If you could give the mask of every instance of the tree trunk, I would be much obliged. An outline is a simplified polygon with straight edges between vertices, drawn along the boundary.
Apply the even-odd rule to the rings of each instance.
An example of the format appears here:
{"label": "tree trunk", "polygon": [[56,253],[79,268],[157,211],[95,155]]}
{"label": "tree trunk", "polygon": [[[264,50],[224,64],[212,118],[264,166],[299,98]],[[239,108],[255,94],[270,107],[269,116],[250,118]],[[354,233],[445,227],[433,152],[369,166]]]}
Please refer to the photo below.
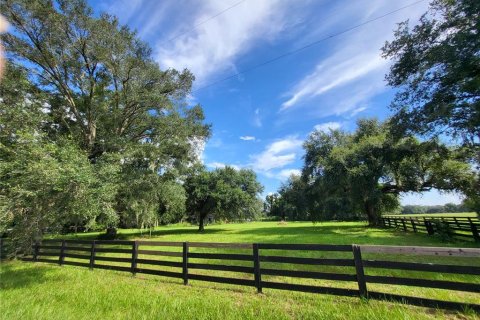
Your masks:
{"label": "tree trunk", "polygon": [[367,216],[368,221],[370,226],[378,226],[379,224],[380,219],[379,219],[377,211],[376,211],[374,206],[371,202],[367,201],[365,201],[364,206],[365,213]]}
{"label": "tree trunk", "polygon": [[204,230],[204,217],[202,216],[200,216],[199,223],[199,232],[203,232]]}
{"label": "tree trunk", "polygon": [[105,238],[111,240],[115,239],[117,235],[117,231],[116,227],[108,227],[106,231]]}

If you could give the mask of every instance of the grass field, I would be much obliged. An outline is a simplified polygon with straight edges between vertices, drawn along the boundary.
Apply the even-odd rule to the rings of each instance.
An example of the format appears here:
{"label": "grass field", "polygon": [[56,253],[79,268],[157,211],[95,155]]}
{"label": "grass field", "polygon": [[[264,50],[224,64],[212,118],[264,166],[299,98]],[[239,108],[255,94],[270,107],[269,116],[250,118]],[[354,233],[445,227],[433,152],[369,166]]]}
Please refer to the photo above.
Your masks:
{"label": "grass field", "polygon": [[[462,246],[475,247],[476,245],[470,241],[456,241],[448,243],[441,242],[438,238],[428,236],[424,234],[406,233],[390,229],[374,228],[369,228],[365,222],[324,222],[314,224],[310,222],[290,222],[283,224],[276,222],[252,222],[250,223],[238,223],[207,225],[204,233],[198,233],[198,226],[184,225],[173,225],[155,228],[152,232],[138,229],[120,229],[117,236],[121,239],[134,240],[149,239],[161,241],[187,241],[244,242],[248,243],[259,242],[286,243],[356,244],[439,246]],[[62,238],[85,239],[95,239],[100,235],[99,231],[58,236]]]}
{"label": "grass field", "polygon": [[465,212],[461,213],[432,213],[412,214],[404,214],[387,215],[385,216],[390,216],[411,217],[439,217],[437,218],[446,217],[460,217],[467,218],[469,217],[473,218],[478,217],[476,213],[474,212]]}
{"label": "grass field", "polygon": [[[440,318],[463,319],[467,318],[478,319],[478,315],[467,310],[463,312],[453,312],[423,308],[383,301],[363,301],[357,298],[310,294],[266,289],[262,295],[256,294],[255,288],[191,281],[190,286],[183,286],[181,280],[140,274],[134,277],[127,273],[102,270],[90,271],[84,268],[67,266],[62,267],[40,263],[9,262],[2,265],[0,273],[0,319],[95,319],[99,318],[140,319],[162,318],[171,319],[436,319]],[[425,235],[399,232],[383,229],[367,228],[364,223],[313,223],[294,222],[281,225],[275,222],[254,222],[256,223],[212,225],[208,226],[205,233],[198,233],[195,226],[184,226],[180,225],[157,228],[150,237],[149,233],[136,230],[120,230],[120,237],[124,239],[150,239],[172,241],[256,242],[346,244],[376,244],[472,247],[477,246],[472,242],[441,243],[439,239]],[[471,294],[441,290],[399,286],[369,285],[369,290],[386,291],[395,289],[395,293],[480,304],[480,294]],[[433,279],[468,281],[480,284],[480,279],[470,276],[449,276],[416,272],[410,272],[409,276],[416,276]],[[435,262],[452,263],[451,258],[416,256],[414,261]],[[296,283],[332,286],[332,281],[303,279]],[[87,239],[96,238],[99,233],[81,233],[69,237]],[[341,284],[335,283],[336,287],[356,288],[356,283],[345,282]],[[457,263],[480,264],[480,259],[464,261],[458,258]],[[407,276],[403,271],[395,270],[388,275]],[[332,268],[350,268],[320,266],[321,271],[328,271]],[[303,256],[318,257],[318,253],[306,252]],[[319,266],[305,266],[305,270],[313,268],[319,272]],[[413,257],[397,257],[410,262]],[[222,276],[221,271],[215,274]]]}

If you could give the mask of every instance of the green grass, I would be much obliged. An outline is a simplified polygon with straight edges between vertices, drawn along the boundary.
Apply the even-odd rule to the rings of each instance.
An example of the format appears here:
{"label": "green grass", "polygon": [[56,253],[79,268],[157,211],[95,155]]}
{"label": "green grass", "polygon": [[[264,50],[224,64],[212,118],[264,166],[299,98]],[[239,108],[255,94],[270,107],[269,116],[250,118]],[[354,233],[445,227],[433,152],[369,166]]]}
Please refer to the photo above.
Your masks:
{"label": "green grass", "polygon": [[[362,301],[357,297],[352,298],[265,289],[263,295],[255,294],[255,288],[191,281],[189,286],[183,286],[182,280],[137,274],[134,278],[127,273],[67,266],[62,267],[40,263],[11,262],[3,264],[0,273],[0,319],[78,319],[89,318],[148,319],[155,318],[178,319],[399,319],[478,318],[476,314],[468,311],[458,313],[417,307],[384,301]],[[284,225],[273,222],[254,222],[256,223],[209,225],[204,233],[198,233],[195,226],[176,225],[154,229],[150,238],[149,233],[134,229],[120,230],[120,239],[153,239],[163,241],[185,241],[298,243],[415,245],[434,246],[475,247],[474,242],[458,242],[444,243],[434,237],[385,229],[369,228],[363,223],[341,223],[329,222],[316,224],[301,222],[291,222]],[[470,303],[480,303],[480,294],[411,287],[368,284],[370,290]],[[478,277],[419,272],[413,272],[365,269],[367,274],[378,274],[480,283]],[[401,256],[365,254],[364,258],[480,265],[480,259],[437,257]],[[324,280],[296,279],[273,276],[264,276],[264,280],[357,289],[355,282],[337,282]],[[351,267],[314,266],[296,266],[264,263],[264,267],[331,272],[354,273]],[[291,252],[272,250],[265,253],[311,257],[351,257],[351,253],[303,252]],[[195,273],[251,279],[252,275],[226,272],[193,270]],[[250,251],[191,248],[193,252],[227,252],[246,253]],[[99,233],[84,233],[68,236],[72,238],[95,239]],[[161,257],[161,260],[179,261],[174,257]],[[160,266],[163,270],[180,271]],[[175,248],[157,248],[161,250],[175,250]],[[104,254],[112,256],[127,256],[120,254]],[[230,262],[239,266],[243,262]],[[197,258],[197,262],[207,262]],[[153,256],[142,256],[149,259]]]}
{"label": "green grass", "polygon": [[441,218],[442,216],[445,217],[463,217],[467,218],[469,217],[474,218],[479,216],[474,212],[464,212],[462,213],[433,213],[413,214],[398,214],[387,215],[385,216],[390,216],[411,217],[437,217]]}
{"label": "green grass", "polygon": [[353,298],[273,291],[260,295],[250,288],[225,288],[219,285],[204,283],[195,283],[190,286],[183,286],[178,280],[144,276],[133,277],[127,274],[112,271],[96,270],[92,271],[76,267],[59,267],[42,264],[22,263],[5,263],[0,270],[1,280],[0,303],[1,308],[0,319],[171,319],[357,319],[420,319],[475,318],[474,314],[425,309],[411,306],[379,301],[365,302],[357,298]]}
{"label": "green grass", "polygon": [[[276,222],[252,222],[250,223],[238,223],[207,225],[204,233],[198,233],[198,226],[184,225],[174,225],[159,227],[151,232],[138,229],[119,229],[118,234],[119,239],[136,240],[145,239],[163,241],[178,241],[231,242],[298,243],[345,244],[412,245],[425,246],[462,246],[475,247],[475,243],[468,241],[453,241],[448,243],[442,242],[437,237],[430,237],[422,233],[417,234],[380,228],[369,228],[365,222],[324,222],[314,224],[310,222],[290,222],[283,224]],[[96,239],[101,232],[89,232],[58,236],[62,238],[85,239]]]}

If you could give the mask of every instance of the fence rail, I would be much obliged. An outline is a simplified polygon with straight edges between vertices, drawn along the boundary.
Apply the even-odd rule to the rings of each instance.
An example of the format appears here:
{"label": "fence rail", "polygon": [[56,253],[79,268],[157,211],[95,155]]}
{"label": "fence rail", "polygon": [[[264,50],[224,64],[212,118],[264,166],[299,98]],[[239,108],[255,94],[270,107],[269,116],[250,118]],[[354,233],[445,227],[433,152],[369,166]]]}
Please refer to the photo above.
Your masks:
{"label": "fence rail", "polygon": [[[365,271],[374,270],[399,270],[444,273],[448,274],[474,276],[480,275],[480,248],[408,247],[399,246],[347,245],[244,243],[163,242],[155,241],[111,241],[45,240],[34,245],[32,256],[24,257],[26,261],[42,262],[121,271],[136,274],[148,274],[183,279],[184,284],[188,284],[190,280],[213,282],[255,287],[258,292],[262,292],[264,288],[348,296],[358,296],[364,298],[398,301],[421,306],[463,310],[467,308],[480,312],[480,304],[464,303],[409,296],[368,290],[369,284],[381,284],[435,288],[472,293],[480,298],[480,283],[474,280],[470,282],[464,281],[428,280],[423,278],[409,278],[382,274],[374,275]],[[451,258],[452,265],[431,263],[390,261],[385,258],[388,254],[426,256],[431,255],[442,256],[443,260]],[[279,282],[275,276],[297,279],[310,279],[333,280],[334,284],[353,283],[349,288],[306,284],[296,284],[289,282]],[[196,270],[219,271],[233,272],[241,277],[197,273]],[[294,257],[290,255],[301,252],[309,254],[322,253],[323,257]],[[194,252],[199,248],[206,250],[215,250],[242,251],[233,253]],[[475,260],[471,265],[460,265],[457,260],[461,257]],[[381,260],[365,259],[362,254],[375,256]],[[310,267],[309,271],[302,271],[298,266]],[[326,270],[312,271],[320,266]],[[106,256],[113,253],[117,256]],[[280,266],[275,268],[272,264]]]}
{"label": "fence rail", "polygon": [[[392,215],[390,216],[384,216],[381,218],[381,222],[384,227],[396,228],[405,231],[422,232],[431,235],[438,233],[443,232],[454,238],[462,240],[472,240],[480,242],[480,219],[477,217],[460,217],[452,216],[430,217],[405,217]],[[438,229],[443,227],[443,231]]]}

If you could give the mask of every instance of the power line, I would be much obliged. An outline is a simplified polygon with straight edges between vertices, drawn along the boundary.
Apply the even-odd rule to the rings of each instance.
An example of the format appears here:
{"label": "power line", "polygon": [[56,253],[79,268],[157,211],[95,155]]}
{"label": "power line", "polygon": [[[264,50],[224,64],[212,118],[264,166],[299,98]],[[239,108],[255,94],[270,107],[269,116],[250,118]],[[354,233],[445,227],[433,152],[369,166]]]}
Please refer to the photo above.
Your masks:
{"label": "power line", "polygon": [[209,21],[219,16],[227,11],[236,7],[242,3],[246,1],[247,0],[242,0],[225,9],[212,16],[193,26],[193,28],[184,32],[180,33],[166,41],[167,42],[173,41],[174,40],[181,36],[191,32],[200,26]]}
{"label": "power line", "polygon": [[316,45],[322,42],[341,35],[358,28],[381,19],[387,16],[391,15],[400,11],[418,4],[426,0],[417,1],[389,12],[377,17],[371,19],[364,22],[325,37],[294,50],[284,53],[274,58],[265,61],[244,70],[236,73],[229,76],[210,83],[197,89],[192,91],[192,93],[199,91],[217,84],[224,81],[231,79],[243,74],[250,72],[259,68],[288,56],[292,55]]}

